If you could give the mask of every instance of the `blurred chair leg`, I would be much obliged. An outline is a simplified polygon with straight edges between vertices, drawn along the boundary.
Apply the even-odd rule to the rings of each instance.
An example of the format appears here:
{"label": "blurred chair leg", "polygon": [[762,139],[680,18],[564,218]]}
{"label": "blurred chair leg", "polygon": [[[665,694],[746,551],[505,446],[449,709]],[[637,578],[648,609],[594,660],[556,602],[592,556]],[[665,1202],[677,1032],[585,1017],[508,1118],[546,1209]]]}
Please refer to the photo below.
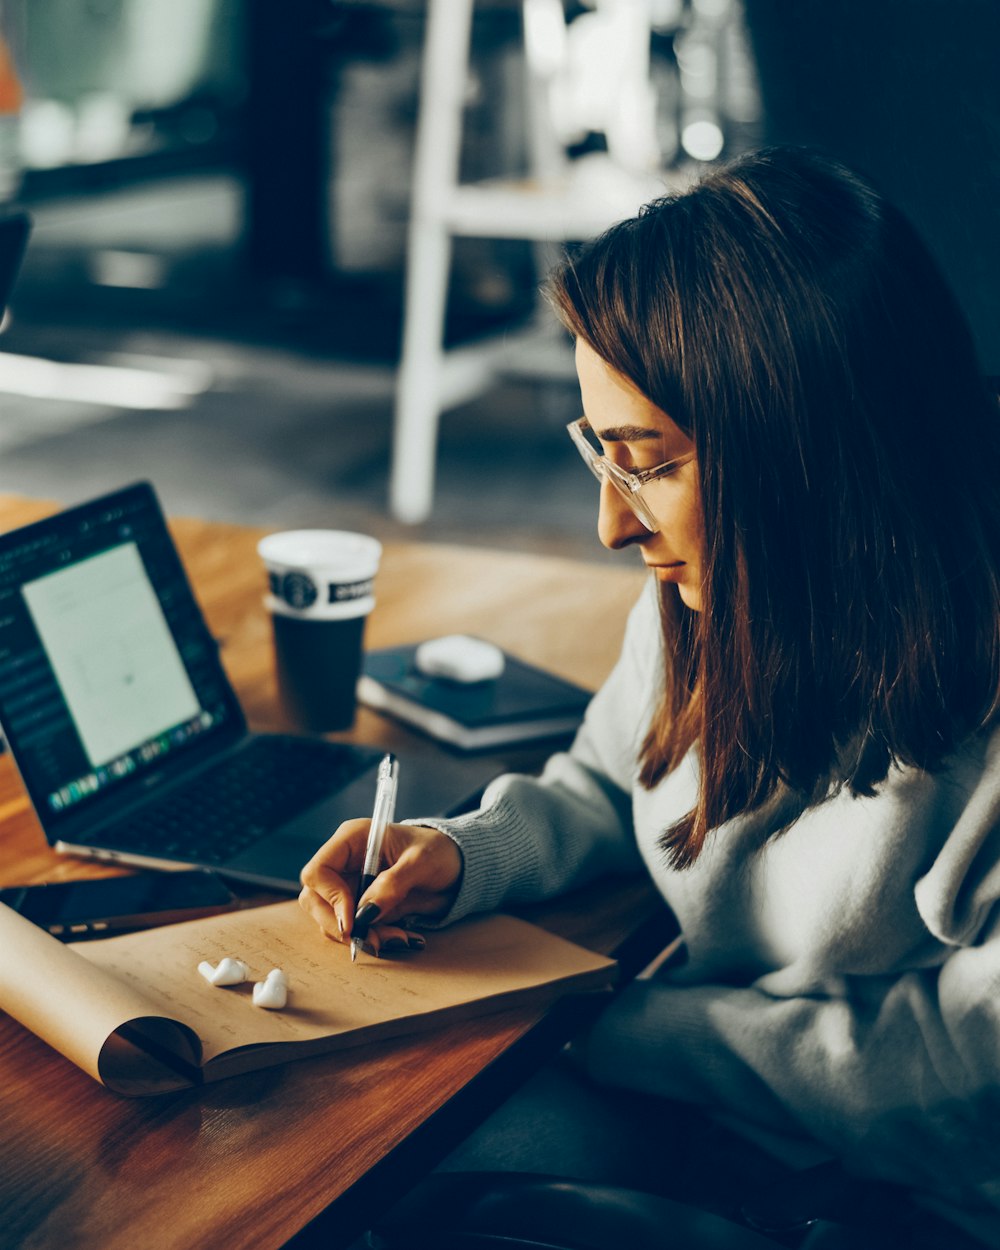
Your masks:
{"label": "blurred chair leg", "polygon": [[402,355],[398,379],[390,485],[390,507],[396,518],[412,524],[427,518],[432,504],[438,419],[440,411],[446,301],[452,247],[445,217],[446,202],[458,179],[462,121],[471,30],[473,0],[430,0],[424,42],[413,180],[412,216],[409,236]]}
{"label": "blurred chair leg", "polygon": [[411,525],[427,519],[432,507],[444,354],[443,345],[446,297],[452,244],[444,228],[432,222],[418,223],[411,232],[402,354],[397,384],[390,481],[390,506],[394,517]]}

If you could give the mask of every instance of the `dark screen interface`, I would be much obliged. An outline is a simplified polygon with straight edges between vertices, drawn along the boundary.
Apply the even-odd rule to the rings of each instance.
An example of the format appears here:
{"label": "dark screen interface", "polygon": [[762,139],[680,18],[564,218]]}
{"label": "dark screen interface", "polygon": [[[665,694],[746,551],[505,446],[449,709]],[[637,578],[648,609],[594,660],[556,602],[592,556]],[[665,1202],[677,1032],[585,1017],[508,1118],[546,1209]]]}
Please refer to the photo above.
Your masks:
{"label": "dark screen interface", "polygon": [[33,801],[54,816],[159,762],[228,720],[230,707],[215,650],[151,492],[139,489],[110,498],[104,508],[80,508],[72,524],[27,531],[23,543],[0,546],[0,713]]}

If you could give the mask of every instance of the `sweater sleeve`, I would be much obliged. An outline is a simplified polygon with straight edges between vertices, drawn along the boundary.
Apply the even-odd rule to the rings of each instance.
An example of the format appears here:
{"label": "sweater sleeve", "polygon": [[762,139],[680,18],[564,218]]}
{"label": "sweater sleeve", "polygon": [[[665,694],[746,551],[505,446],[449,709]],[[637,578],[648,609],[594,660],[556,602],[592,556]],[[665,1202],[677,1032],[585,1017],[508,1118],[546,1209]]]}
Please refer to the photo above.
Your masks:
{"label": "sweater sleeve", "polygon": [[746,1120],[781,1133],[809,1134],[857,1173],[921,1189],[967,1208],[1000,1206],[1000,927],[979,945],[955,949],[940,967],[915,969],[896,977],[851,977],[826,994],[784,997],[769,993],[764,979],[746,987],[671,984],[661,980],[638,982],[626,988],[589,1034],[585,1055],[590,1075],[603,1082],[740,1113]]}
{"label": "sweater sleeve", "polygon": [[661,669],[659,620],[653,584],[649,584],[630,614],[621,653],[613,671],[588,706],[584,721],[569,751],[551,756],[540,778],[509,774],[489,784],[478,811],[453,819],[417,819],[411,822],[438,828],[458,842],[463,854],[463,879],[454,907],[438,923],[450,923],[469,913],[551,897],[607,874],[640,871],[642,863],[633,834],[631,792],[638,770],[638,751],[653,709],[656,673]]}

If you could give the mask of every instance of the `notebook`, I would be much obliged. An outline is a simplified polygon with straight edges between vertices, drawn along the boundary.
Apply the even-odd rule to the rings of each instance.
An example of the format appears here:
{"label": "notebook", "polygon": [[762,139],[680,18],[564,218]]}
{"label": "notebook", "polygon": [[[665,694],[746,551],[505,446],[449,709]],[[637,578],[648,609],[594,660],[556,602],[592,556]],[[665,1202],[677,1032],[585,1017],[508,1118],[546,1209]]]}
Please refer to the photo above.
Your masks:
{"label": "notebook", "polygon": [[[237,879],[297,892],[300,868],[343,820],[371,813],[379,751],[315,738],[251,733],[191,588],[151,484],[139,483],[0,537],[0,725],[48,841],[56,850],[149,868],[206,867]],[[401,816],[440,815],[459,810],[500,768],[498,761],[469,763],[438,753],[410,768],[402,755],[397,810]]]}
{"label": "notebook", "polygon": [[589,691],[505,652],[503,671],[498,677],[466,684],[421,673],[415,664],[416,644],[372,651],[365,655],[357,692],[361,701],[462,750],[490,749],[572,733],[577,729],[592,695]]}

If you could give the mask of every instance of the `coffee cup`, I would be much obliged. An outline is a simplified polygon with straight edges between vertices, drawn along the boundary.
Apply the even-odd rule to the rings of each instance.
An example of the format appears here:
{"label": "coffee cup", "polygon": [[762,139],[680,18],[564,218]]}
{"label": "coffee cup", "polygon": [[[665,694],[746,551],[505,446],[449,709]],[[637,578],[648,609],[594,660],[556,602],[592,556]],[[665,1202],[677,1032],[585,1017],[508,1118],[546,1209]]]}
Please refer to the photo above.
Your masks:
{"label": "coffee cup", "polygon": [[257,547],[268,573],[268,593],[265,601],[272,621],[277,688],[283,708],[294,724],[303,730],[321,732],[348,729],[354,721],[365,621],[374,604],[373,585],[382,550],[380,542],[368,536],[339,530],[299,530],[276,533],[263,538]]}

